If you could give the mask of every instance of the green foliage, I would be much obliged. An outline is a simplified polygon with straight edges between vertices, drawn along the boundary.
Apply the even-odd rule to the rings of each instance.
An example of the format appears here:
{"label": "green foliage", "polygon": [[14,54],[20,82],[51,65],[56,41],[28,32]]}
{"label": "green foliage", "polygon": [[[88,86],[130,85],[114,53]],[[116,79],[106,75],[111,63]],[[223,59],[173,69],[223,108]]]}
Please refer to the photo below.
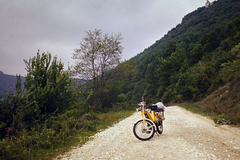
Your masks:
{"label": "green foliage", "polygon": [[111,85],[109,86],[116,85],[117,85],[120,91],[120,93],[128,91],[131,86],[131,84],[130,84],[135,78],[137,73],[135,68],[136,62],[135,60],[128,60],[123,62],[116,67],[113,72],[114,72],[114,79],[116,80],[111,82],[115,82]]}
{"label": "green foliage", "polygon": [[184,100],[193,101],[197,101],[202,99],[227,82],[233,80],[239,73],[238,68],[239,64],[238,59],[239,59],[233,51],[234,47],[239,44],[240,27],[239,29],[240,10],[236,8],[240,7],[240,1],[232,1],[222,0],[216,2],[208,8],[202,7],[190,13],[184,17],[181,24],[179,24],[171,30],[162,38],[133,58],[136,62],[136,77],[128,85],[123,92],[131,102],[136,102],[145,92],[147,98],[153,100],[158,98],[166,102]]}
{"label": "green foliage", "polygon": [[186,73],[181,74],[177,83],[176,82],[175,90],[177,94],[179,94],[183,95],[184,99],[186,100],[190,100],[192,97],[192,92],[191,94],[192,89],[196,87],[196,82],[194,78],[189,72],[184,72]]}
{"label": "green foliage", "polygon": [[146,88],[146,83],[144,79],[141,79],[143,80],[137,82],[134,87],[132,95],[132,101],[136,103],[140,101],[141,101],[141,97],[146,95],[144,93],[144,92]]}
{"label": "green foliage", "polygon": [[[166,104],[174,100],[176,100],[176,94],[173,88],[172,86],[169,90],[168,88],[166,92],[165,91],[161,99],[161,101],[165,104]],[[178,101],[180,101],[179,99]]]}
{"label": "green foliage", "polygon": [[113,35],[113,34],[109,36],[108,34],[103,35],[101,30],[96,29],[93,31],[87,31],[85,36],[80,44],[80,49],[75,49],[75,53],[73,53],[73,57],[76,61],[73,72],[80,76],[80,77],[89,81],[85,85],[92,93],[92,104],[95,108],[95,112],[103,106],[102,102],[102,98],[108,93],[109,89],[109,81],[114,78],[112,70],[120,63],[120,56],[122,52],[123,48],[121,45],[121,34]]}
{"label": "green foliage", "polygon": [[191,59],[190,59],[192,64],[196,64],[200,59],[201,61],[201,59],[204,54],[204,50],[202,45],[200,44],[195,44],[193,49],[192,49],[190,53]]}
{"label": "green foliage", "polygon": [[48,125],[43,128],[41,132],[37,132],[39,130],[32,128],[32,131],[24,130],[20,133],[18,137],[10,137],[0,140],[0,159],[20,159],[24,160],[35,159],[51,159],[59,154],[68,150],[72,148],[71,145],[81,145],[85,143],[94,132],[95,134],[97,130],[104,129],[113,124],[124,118],[125,118],[133,113],[133,111],[123,111],[104,113],[106,114],[101,113],[97,114],[93,112],[84,114],[74,119],[75,113],[79,109],[73,109],[48,121]]}
{"label": "green foliage", "polygon": [[121,103],[122,102],[126,102],[127,98],[124,94],[119,94],[117,97],[117,102]]}
{"label": "green foliage", "polygon": [[206,75],[208,74],[202,73],[201,73],[197,75],[196,82],[196,88],[197,88],[199,93],[198,97],[201,98],[205,97],[204,94],[206,94],[208,90],[211,85],[211,82],[208,76]]}
{"label": "green foliage", "polygon": [[203,36],[200,42],[202,44],[203,48],[206,53],[208,52],[212,52],[213,51],[219,46],[221,42],[224,38],[223,32],[220,27],[217,26],[213,31],[208,33]]}
{"label": "green foliage", "polygon": [[[1,131],[1,138],[7,135],[7,127],[11,130],[13,130],[11,134],[15,134],[20,131],[24,129],[32,127],[38,123],[38,119],[40,111],[38,110],[38,106],[36,102],[30,98],[29,97],[33,94],[31,93],[25,93],[24,91],[19,90],[15,91],[18,93],[16,95],[12,92],[10,92],[4,95],[3,99],[0,100],[1,119],[0,120],[1,124],[2,124],[0,129]],[[16,87],[19,83],[19,78]]]}
{"label": "green foliage", "polygon": [[[200,108],[204,109],[209,110],[216,115],[225,115],[224,118],[228,119],[230,119],[232,123],[238,124],[240,123],[239,118],[240,112],[240,107],[239,103],[240,99],[240,86],[239,88],[240,83],[240,79],[239,74],[235,79],[225,85],[221,87],[220,87],[211,94],[207,96],[207,97],[196,103],[199,107]],[[224,117],[217,117],[219,118],[223,118]]]}
{"label": "green foliage", "polygon": [[[40,132],[36,129],[32,128],[30,131],[26,130],[23,130],[16,136],[6,138],[0,141],[0,155],[1,159],[35,159],[40,156],[41,158],[41,154],[45,154],[46,151],[51,150],[58,147],[62,147],[71,140],[72,136],[80,133],[80,132],[89,130],[94,131],[96,130],[96,125],[99,119],[94,113],[89,113],[79,116],[80,115],[76,116],[76,112],[79,113],[79,110],[73,109],[59,116],[52,119],[48,119],[45,124],[45,126]],[[79,117],[75,119],[74,117]]]}
{"label": "green foliage", "polygon": [[231,59],[227,62],[222,64],[222,68],[223,67],[221,71],[220,72],[221,77],[226,81],[232,80],[234,78],[240,74],[240,43],[237,45],[230,51],[227,53],[231,55]]}
{"label": "green foliage", "polygon": [[49,52],[48,54],[42,53],[42,55],[38,54],[34,57],[29,59],[29,61],[25,60],[24,61],[26,65],[26,69],[28,73],[24,85],[28,92],[34,92],[31,98],[35,100],[39,107],[39,109],[43,115],[51,114],[55,112],[60,113],[64,112],[74,101],[74,98],[76,98],[74,88],[73,81],[70,77],[69,71],[63,71],[63,63],[57,61],[57,57],[54,57],[51,62],[51,55]]}
{"label": "green foliage", "polygon": [[16,76],[17,80],[14,92],[10,92],[4,95],[4,96],[0,101],[0,109],[2,114],[0,120],[1,127],[0,130],[1,138],[4,138],[6,136],[16,136],[23,130],[32,130],[32,128],[38,128],[38,132],[42,130],[45,122],[51,117],[57,116],[59,114],[64,113],[67,109],[71,109],[71,106],[77,102],[76,94],[79,93],[77,89],[75,89],[73,80],[70,77],[70,71],[63,71],[63,64],[57,61],[57,56],[51,62],[51,54],[49,53],[47,54],[43,53],[40,55],[38,51],[37,56],[29,59],[29,61],[25,60],[24,61],[26,65],[26,69],[28,73],[24,85],[23,89],[21,85],[21,80],[20,76]]}

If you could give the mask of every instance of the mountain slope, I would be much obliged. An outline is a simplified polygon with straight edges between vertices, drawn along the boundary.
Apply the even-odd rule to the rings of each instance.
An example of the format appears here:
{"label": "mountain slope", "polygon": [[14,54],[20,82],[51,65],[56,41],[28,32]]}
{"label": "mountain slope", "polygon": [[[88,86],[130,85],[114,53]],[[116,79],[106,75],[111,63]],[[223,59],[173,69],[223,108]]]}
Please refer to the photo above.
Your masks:
{"label": "mountain slope", "polygon": [[133,103],[137,103],[141,98],[144,95],[146,99],[151,102],[162,101],[166,103],[174,101],[179,102],[186,101],[195,102],[203,99],[222,86],[228,83],[237,77],[240,73],[240,8],[240,0],[221,0],[214,2],[209,8],[201,7],[185,16],[184,17],[181,24],[172,29],[163,37],[152,45],[131,59],[136,61],[135,67],[137,74],[135,78],[123,88],[127,88],[124,92],[129,100]]}
{"label": "mountain slope", "polygon": [[[2,95],[14,89],[16,81],[16,76],[4,74],[1,70],[0,72],[0,95]],[[21,77],[22,84],[23,82],[24,84],[25,78],[26,77]]]}
{"label": "mountain slope", "polygon": [[[10,92],[8,91],[13,91],[14,88],[16,83],[16,76],[5,74],[1,71],[0,72],[0,95],[5,95],[3,94]],[[80,79],[74,79],[77,81],[77,85],[81,85],[87,82],[86,80]],[[22,88],[24,86],[25,78],[26,77],[22,77],[21,75]]]}
{"label": "mountain slope", "polygon": [[[182,22],[182,23],[177,25],[176,27],[171,29],[166,35],[159,40],[158,40],[152,45],[136,56],[133,58],[135,59],[139,58],[144,55],[156,51],[159,53],[163,52],[166,47],[165,45],[170,41],[172,41],[178,44],[185,45],[182,43],[194,43],[200,40],[203,35],[209,32],[215,28],[213,27],[220,26],[224,26],[231,21],[240,16],[240,11],[239,9],[240,5],[240,1],[236,0],[220,0],[218,1],[213,3],[209,8],[201,7],[183,17]],[[155,56],[157,55],[156,53]]]}
{"label": "mountain slope", "polygon": [[211,94],[204,99],[196,103],[201,109],[205,110],[207,109],[212,111],[213,112],[218,114],[219,115],[227,113],[227,118],[231,120],[233,123],[240,122],[240,113],[239,115],[240,109],[240,84],[240,76],[225,85],[221,87],[220,87]]}

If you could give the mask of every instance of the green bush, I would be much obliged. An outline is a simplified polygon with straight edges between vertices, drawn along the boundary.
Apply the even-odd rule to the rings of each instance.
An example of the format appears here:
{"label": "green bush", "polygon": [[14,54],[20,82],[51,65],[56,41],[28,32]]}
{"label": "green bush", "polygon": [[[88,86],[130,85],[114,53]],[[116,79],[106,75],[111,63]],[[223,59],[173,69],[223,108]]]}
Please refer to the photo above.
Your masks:
{"label": "green bush", "polygon": [[170,89],[165,92],[164,93],[161,99],[161,100],[164,104],[168,103],[173,100],[176,99],[176,95],[173,89]]}
{"label": "green bush", "polygon": [[97,124],[100,120],[94,112],[83,114],[81,110],[75,109],[67,111],[63,114],[56,117],[49,117],[49,119],[45,121],[43,128],[31,128],[31,130],[23,130],[17,136],[7,137],[0,141],[0,159],[39,159],[36,157],[42,157],[51,150],[67,143],[71,140],[74,135],[78,134],[83,131],[96,131]]}
{"label": "green bush", "polygon": [[178,81],[175,86],[175,90],[177,94],[179,94],[183,95],[183,99],[187,100],[191,100],[192,96],[192,88],[196,88],[196,83],[194,77],[188,72],[184,72],[186,73],[181,74]]}
{"label": "green bush", "polygon": [[126,95],[124,94],[119,94],[117,97],[117,102],[122,103],[120,102],[125,102],[127,99]]}

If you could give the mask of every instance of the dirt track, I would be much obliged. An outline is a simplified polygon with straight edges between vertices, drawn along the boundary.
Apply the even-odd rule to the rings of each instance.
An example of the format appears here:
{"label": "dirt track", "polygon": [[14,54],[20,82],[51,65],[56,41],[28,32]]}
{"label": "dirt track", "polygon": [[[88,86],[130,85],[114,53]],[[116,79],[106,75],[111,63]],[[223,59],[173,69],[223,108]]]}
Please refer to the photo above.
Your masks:
{"label": "dirt track", "polygon": [[129,117],[109,128],[95,135],[93,140],[89,141],[82,147],[74,149],[62,157],[62,159],[76,160],[85,159],[83,160],[94,159],[108,160],[117,159],[130,160],[152,159],[164,159],[169,160],[182,159],[186,160],[193,159],[193,160],[200,159],[218,159],[240,159],[240,128],[233,128],[229,126],[223,126],[215,127],[213,121],[199,115],[194,114],[179,107],[176,106],[166,107],[165,115],[166,119],[163,124],[163,134],[159,136],[155,135],[150,141],[141,141],[134,137],[132,130],[134,122],[141,118],[140,112]]}

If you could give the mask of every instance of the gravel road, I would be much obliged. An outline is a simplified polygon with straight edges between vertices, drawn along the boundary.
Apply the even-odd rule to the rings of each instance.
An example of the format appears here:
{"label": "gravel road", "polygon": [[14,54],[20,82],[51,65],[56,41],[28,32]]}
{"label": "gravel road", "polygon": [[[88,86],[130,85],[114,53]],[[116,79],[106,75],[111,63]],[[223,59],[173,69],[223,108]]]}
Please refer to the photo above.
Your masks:
{"label": "gravel road", "polygon": [[163,134],[158,136],[155,134],[151,140],[147,141],[139,141],[134,135],[132,130],[134,122],[141,118],[141,113],[138,112],[114,125],[114,126],[96,134],[93,138],[84,145],[82,147],[76,148],[66,154],[57,158],[64,160],[93,160],[97,159],[104,160],[115,160],[120,159],[127,160],[156,159],[177,160],[175,159],[194,160],[202,159],[211,160],[240,159],[240,128],[235,128],[228,126],[223,126],[215,127],[214,122],[206,118],[196,114],[194,114],[182,108],[175,106],[166,107],[165,116],[166,120],[164,120],[163,126]]}

